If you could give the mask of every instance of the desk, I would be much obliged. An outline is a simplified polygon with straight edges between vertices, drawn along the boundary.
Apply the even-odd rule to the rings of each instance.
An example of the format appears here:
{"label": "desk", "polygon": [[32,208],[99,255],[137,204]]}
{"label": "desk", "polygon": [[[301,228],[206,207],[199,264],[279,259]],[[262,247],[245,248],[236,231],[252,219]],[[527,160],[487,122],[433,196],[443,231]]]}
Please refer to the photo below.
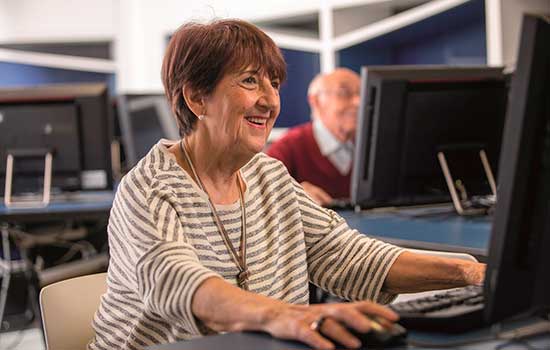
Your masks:
{"label": "desk", "polygon": [[447,207],[439,207],[438,211],[428,212],[424,209],[408,209],[390,210],[382,212],[372,211],[355,212],[350,210],[337,212],[348,222],[349,226],[361,232],[380,239],[403,247],[468,253],[483,261],[486,256],[489,244],[492,217],[487,216],[473,217],[463,217],[448,212]]}
{"label": "desk", "polygon": [[99,192],[90,192],[61,199],[54,199],[47,207],[25,208],[7,208],[2,201],[0,205],[0,222],[19,223],[44,222],[59,220],[87,220],[98,219],[108,217],[114,198],[115,193],[110,191],[101,191]]}
{"label": "desk", "polygon": [[[222,335],[209,336],[188,341],[182,341],[174,343],[148,347],[147,350],[264,350],[278,350],[311,349],[311,348],[303,344],[275,339],[266,334],[248,332],[243,333],[230,333]],[[441,343],[463,341],[475,339],[486,336],[490,334],[489,328],[482,329],[458,335],[432,334],[428,333],[410,332],[409,339],[432,343]],[[524,350],[530,348],[521,343],[509,343],[506,347],[507,340],[491,340],[453,348],[455,349],[470,350],[493,349],[500,345],[503,350]],[[530,346],[536,349],[550,349],[550,334],[544,334],[527,338]],[[516,322],[508,326],[504,329],[513,329],[527,324],[531,324],[539,320],[532,319],[527,321]],[[427,349],[422,347],[404,346],[395,349]]]}
{"label": "desk", "polygon": [[[419,215],[419,209],[404,209],[383,212],[367,211],[357,213],[350,210],[339,211],[340,215],[347,221],[350,226],[364,233],[398,245],[407,247],[461,252],[465,252],[478,256],[486,256],[489,241],[491,225],[490,217],[461,217],[457,215],[437,212],[432,215]],[[55,201],[45,208],[18,209],[6,208],[4,204],[0,204],[0,222],[33,222],[48,221],[54,219],[94,219],[108,215],[114,199],[114,192],[91,193],[87,196],[76,197],[76,200]]]}
{"label": "desk", "polygon": [[[109,215],[115,195],[113,191],[92,191],[90,192],[73,193],[59,197],[54,197],[48,206],[44,207],[24,208],[8,208],[4,205],[3,197],[0,206],[0,224],[2,228],[7,228],[11,225],[40,224],[47,224],[55,222],[92,221],[106,220]],[[104,268],[108,262],[107,254],[103,253],[84,260],[72,262],[42,270],[39,275],[41,285],[46,285],[64,279],[88,273],[92,273]],[[34,232],[32,241],[26,248],[36,245],[46,245],[61,238],[58,233],[46,234]],[[70,236],[69,240],[77,238]]]}

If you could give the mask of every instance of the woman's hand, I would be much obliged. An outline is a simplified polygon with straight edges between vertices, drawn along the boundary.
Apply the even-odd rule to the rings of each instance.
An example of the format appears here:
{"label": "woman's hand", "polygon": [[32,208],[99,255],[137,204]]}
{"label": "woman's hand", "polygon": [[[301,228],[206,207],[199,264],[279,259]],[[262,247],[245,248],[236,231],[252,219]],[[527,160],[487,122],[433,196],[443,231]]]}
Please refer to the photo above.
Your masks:
{"label": "woman's hand", "polygon": [[473,263],[464,264],[462,268],[464,277],[465,283],[469,285],[475,285],[479,286],[483,285],[484,280],[485,278],[486,264],[479,263],[475,263],[471,262]]}
{"label": "woman's hand", "polygon": [[[397,314],[385,307],[368,301],[333,304],[322,304],[309,306],[285,304],[280,304],[268,311],[262,329],[277,338],[300,341],[318,349],[334,349],[335,343],[355,349],[361,345],[360,341],[351,334],[346,328],[352,328],[362,333],[367,332],[371,329],[371,318],[387,327],[398,319]],[[323,318],[321,326],[316,330],[312,325]]]}
{"label": "woman's hand", "polygon": [[[241,290],[220,278],[212,277],[204,281],[195,292],[192,303],[192,311],[196,318],[201,321],[204,326],[216,332],[264,331],[277,338],[300,341],[318,349],[333,349],[335,342],[347,347],[356,347],[360,346],[359,340],[352,336],[346,328],[352,328],[360,332],[368,332],[371,328],[371,318],[383,326],[388,326],[397,320],[398,316],[392,311],[383,306],[368,301],[334,304],[321,304],[309,306],[303,305],[295,305],[261,295]],[[318,330],[313,328],[311,324],[322,319],[324,320]]]}

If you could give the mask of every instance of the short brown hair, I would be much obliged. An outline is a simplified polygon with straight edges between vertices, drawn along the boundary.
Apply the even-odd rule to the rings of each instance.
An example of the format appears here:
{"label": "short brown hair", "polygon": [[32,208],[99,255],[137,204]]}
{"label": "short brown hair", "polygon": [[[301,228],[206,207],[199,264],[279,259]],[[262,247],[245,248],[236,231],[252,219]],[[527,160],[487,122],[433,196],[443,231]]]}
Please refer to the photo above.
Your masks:
{"label": "short brown hair", "polygon": [[250,66],[273,79],[279,79],[282,83],[286,78],[286,65],[280,50],[270,38],[257,27],[244,21],[231,19],[233,20],[217,20],[208,24],[188,23],[181,26],[173,35],[168,45],[163,62],[161,76],[167,98],[178,124],[180,136],[184,137],[193,131],[197,118],[189,108],[183,96],[183,87],[189,87],[194,91],[207,95],[213,92],[217,84],[225,74]]}

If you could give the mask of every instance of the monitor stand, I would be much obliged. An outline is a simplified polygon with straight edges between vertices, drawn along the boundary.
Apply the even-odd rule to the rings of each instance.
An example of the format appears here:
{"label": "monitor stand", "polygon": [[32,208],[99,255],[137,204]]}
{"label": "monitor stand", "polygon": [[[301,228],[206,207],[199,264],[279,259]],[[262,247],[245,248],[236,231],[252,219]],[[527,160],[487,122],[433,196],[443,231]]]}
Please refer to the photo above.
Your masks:
{"label": "monitor stand", "polygon": [[[7,208],[29,208],[44,207],[48,205],[50,201],[52,170],[52,166],[53,154],[51,149],[22,149],[20,150],[8,150],[7,155],[6,172],[4,198],[4,203]],[[20,200],[14,201],[12,198],[13,172],[13,166],[15,158],[41,158],[44,157],[44,167],[42,199],[38,200],[34,199],[30,200]]]}
{"label": "monitor stand", "polygon": [[463,184],[460,179],[454,180],[450,171],[446,157],[444,152],[438,152],[437,156],[451,196],[454,207],[457,213],[464,216],[483,215],[487,214],[494,206],[496,202],[496,184],[485,150],[481,149],[479,152],[480,160],[483,166],[484,172],[490,186],[492,194],[483,196],[475,196],[469,197]]}

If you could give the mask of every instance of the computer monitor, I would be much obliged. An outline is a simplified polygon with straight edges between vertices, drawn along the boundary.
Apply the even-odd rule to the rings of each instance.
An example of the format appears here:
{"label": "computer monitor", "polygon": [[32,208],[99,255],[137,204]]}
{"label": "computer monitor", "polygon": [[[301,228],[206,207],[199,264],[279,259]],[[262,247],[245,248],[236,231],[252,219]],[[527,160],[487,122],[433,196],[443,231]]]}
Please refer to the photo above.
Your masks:
{"label": "computer monitor", "polygon": [[120,95],[117,102],[119,120],[122,133],[122,137],[126,158],[126,164],[127,168],[133,167],[140,159],[144,157],[151,148],[159,139],[165,138],[174,140],[179,138],[178,128],[174,117],[172,115],[168,103],[164,94],[156,95]]}
{"label": "computer monitor", "polygon": [[501,68],[432,66],[371,66],[361,68],[361,102],[359,111],[354,162],[351,185],[351,204],[366,207],[430,203],[450,201],[449,191],[437,155],[441,151],[446,154],[453,176],[462,180],[469,194],[490,194],[491,188],[484,174],[484,169],[477,152],[485,150],[492,170],[496,173],[505,113],[507,96],[507,83]]}
{"label": "computer monitor", "polygon": [[[50,152],[53,156],[51,187],[54,192],[60,192],[82,190],[105,190],[113,188],[110,148],[111,136],[111,116],[108,106],[107,86],[103,84],[60,84],[7,89],[0,89],[0,196],[4,195],[8,155],[12,154],[13,164],[13,195],[41,191],[44,168],[44,153]],[[28,155],[37,157],[29,160]]]}
{"label": "computer monitor", "polygon": [[501,156],[498,195],[490,245],[490,253],[485,281],[486,319],[491,323],[522,312],[543,308],[550,309],[550,235],[550,17],[524,16],[516,69],[512,83]]}

